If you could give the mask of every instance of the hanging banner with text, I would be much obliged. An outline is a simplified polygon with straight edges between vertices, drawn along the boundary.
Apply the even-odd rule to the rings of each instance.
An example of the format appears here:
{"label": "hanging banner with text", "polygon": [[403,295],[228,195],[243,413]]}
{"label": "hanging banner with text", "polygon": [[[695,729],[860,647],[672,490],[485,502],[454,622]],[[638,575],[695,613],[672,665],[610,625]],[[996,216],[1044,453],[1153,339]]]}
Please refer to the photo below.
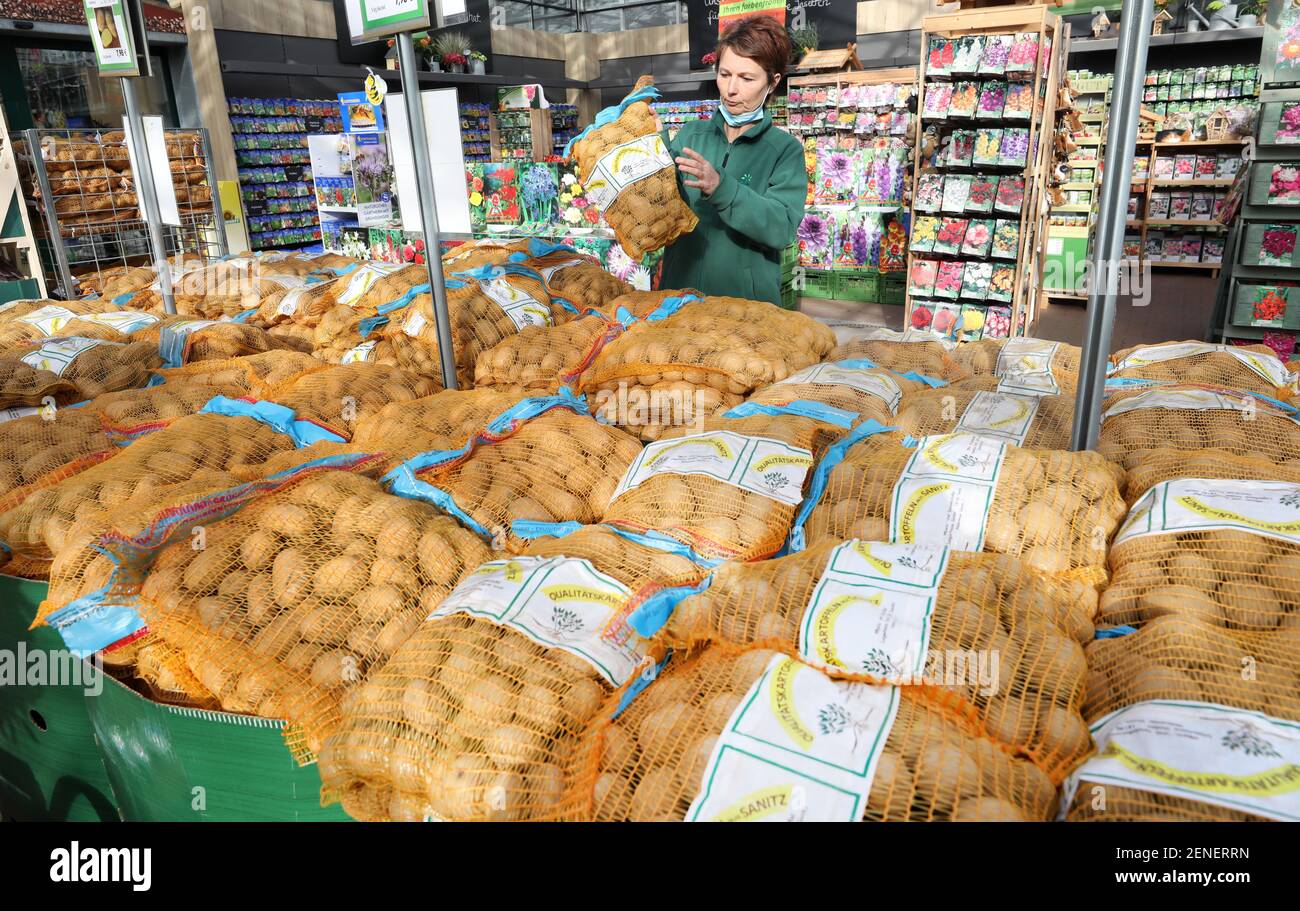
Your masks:
{"label": "hanging banner with text", "polygon": [[817,28],[820,49],[841,48],[857,39],[857,0],[786,0],[783,5],[779,0],[686,0],[688,11],[688,30],[691,68],[702,68],[701,58],[715,48],[721,27],[740,17],[761,13],[771,14],[790,29]]}
{"label": "hanging banner with text", "polygon": [[735,22],[754,15],[767,15],[783,25],[786,23],[786,0],[721,0],[718,9],[718,34],[720,35]]}

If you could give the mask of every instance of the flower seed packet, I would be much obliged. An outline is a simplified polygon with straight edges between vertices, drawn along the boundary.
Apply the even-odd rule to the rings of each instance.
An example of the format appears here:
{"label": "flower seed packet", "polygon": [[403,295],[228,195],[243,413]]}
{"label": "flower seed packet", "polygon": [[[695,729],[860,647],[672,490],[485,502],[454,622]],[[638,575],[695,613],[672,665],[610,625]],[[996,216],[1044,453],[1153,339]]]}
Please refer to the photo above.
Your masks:
{"label": "flower seed packet", "polygon": [[949,83],[937,83],[925,85],[925,96],[923,112],[923,119],[946,119],[954,93],[954,86]]}
{"label": "flower seed packet", "polygon": [[929,297],[933,295],[938,272],[939,262],[932,260],[919,259],[913,261],[909,276],[909,291],[912,296]]}
{"label": "flower seed packet", "polygon": [[1201,261],[1209,263],[1221,263],[1223,259],[1225,244],[1224,239],[1220,237],[1208,236],[1203,240]]}
{"label": "flower seed packet", "polygon": [[1217,156],[1197,156],[1196,160],[1195,175],[1196,179],[1201,180],[1211,180],[1215,179],[1217,171]]}
{"label": "flower seed packet", "polygon": [[940,219],[929,215],[918,215],[913,223],[909,247],[912,252],[916,253],[929,252],[933,251],[935,242],[940,226]]}
{"label": "flower seed packet", "polygon": [[1156,180],[1169,180],[1174,178],[1174,159],[1167,157],[1156,157],[1155,164],[1152,173],[1152,177]]}
{"label": "flower seed packet", "polygon": [[1015,270],[1013,266],[1003,265],[995,265],[993,269],[987,298],[991,300],[1006,302],[1012,299],[1015,277]]}
{"label": "flower seed packet", "polygon": [[1014,82],[1007,85],[1003,109],[1003,118],[1012,119],[1028,120],[1033,114],[1033,84],[1029,82]]}
{"label": "flower seed packet", "polygon": [[974,300],[985,300],[988,294],[993,270],[993,264],[984,262],[968,262],[965,266],[961,294],[963,298]]}
{"label": "flower seed packet", "polygon": [[949,175],[944,184],[942,211],[946,213],[959,214],[965,212],[970,190],[973,180],[970,176],[962,175]]}
{"label": "flower seed packet", "polygon": [[1192,218],[1192,193],[1176,192],[1170,195],[1169,216],[1170,220],[1184,220]]}
{"label": "flower seed packet", "polygon": [[1002,213],[1020,214],[1023,205],[1025,196],[1025,179],[1021,176],[1007,176],[1000,177],[995,203],[995,211]]}
{"label": "flower seed packet", "polygon": [[975,140],[975,130],[957,130],[952,133],[948,153],[947,165],[958,167],[969,167],[972,163]]}
{"label": "flower seed packet", "polygon": [[1010,331],[1011,311],[1009,307],[995,305],[987,307],[984,331],[984,339],[1003,339],[1009,337]]}
{"label": "flower seed packet", "polygon": [[1174,179],[1181,180],[1190,180],[1195,178],[1195,173],[1197,156],[1193,155],[1184,154],[1175,156],[1174,161]]}
{"label": "flower seed packet", "polygon": [[968,219],[950,218],[943,218],[941,222],[932,248],[935,253],[947,255],[956,255],[960,252],[969,224]]}
{"label": "flower seed packet", "polygon": [[1182,262],[1183,240],[1181,235],[1172,235],[1164,237],[1159,259],[1164,262]]}
{"label": "flower seed packet", "polygon": [[1182,261],[1186,263],[1199,263],[1201,259],[1203,247],[1203,239],[1201,235],[1197,234],[1189,234],[1184,236],[1182,250]]}
{"label": "flower seed packet", "polygon": [[1024,167],[1028,158],[1029,130],[1022,128],[1008,128],[1002,132],[999,164],[1009,166]]}
{"label": "flower seed packet", "polygon": [[942,206],[945,180],[944,175],[933,172],[927,172],[920,175],[916,185],[914,204],[914,209],[919,212],[936,213],[942,211]]}
{"label": "flower seed packet", "polygon": [[926,72],[926,77],[941,77],[951,74],[956,55],[956,43],[954,39],[935,36],[930,36]]}
{"label": "flower seed packet", "polygon": [[982,75],[1001,75],[1005,73],[1014,42],[1014,36],[1010,34],[1004,35],[986,35],[982,57],[977,72]]}
{"label": "flower seed packet", "polygon": [[951,69],[951,73],[956,76],[967,75],[975,75],[978,71],[983,54],[984,46],[984,37],[980,35],[965,35],[957,39],[957,45],[955,57]]}
{"label": "flower seed packet", "polygon": [[[1216,161],[1216,171],[1215,175],[1216,179],[1231,179],[1235,178],[1241,164],[1241,157],[1234,155],[1219,155]],[[1298,111],[1300,111],[1300,106],[1297,107]]]}
{"label": "flower seed packet", "polygon": [[1012,46],[1005,69],[1008,74],[1028,74],[1033,72],[1038,59],[1039,41],[1039,34],[1035,32],[1023,32],[1015,35]]}
{"label": "flower seed packet", "polygon": [[982,128],[976,131],[974,149],[972,157],[972,165],[1001,165],[1001,153],[1004,131],[999,128]]}
{"label": "flower seed packet", "polygon": [[986,313],[983,307],[972,304],[965,304],[961,306],[960,317],[960,323],[957,334],[957,340],[961,342],[979,341],[983,336],[983,331],[986,318]]}
{"label": "flower seed packet", "polygon": [[948,117],[953,118],[974,118],[979,96],[979,86],[976,82],[962,81],[954,84],[953,91],[948,108]]}
{"label": "flower seed packet", "polygon": [[1145,240],[1143,250],[1143,258],[1150,261],[1158,261],[1163,259],[1164,243],[1164,236],[1163,232],[1155,231],[1148,231]]}
{"label": "flower seed packet", "polygon": [[992,212],[997,190],[997,182],[996,178],[979,175],[972,178],[966,204],[966,211],[979,214],[986,214]]}
{"label": "flower seed packet", "polygon": [[1169,193],[1153,192],[1149,199],[1147,216],[1149,220],[1166,220],[1170,218],[1170,206],[1171,198]]}
{"label": "flower seed packet", "polygon": [[969,222],[960,250],[961,255],[984,258],[989,255],[993,238],[994,224],[993,219],[976,219]]}
{"label": "flower seed packet", "polygon": [[1191,213],[1188,217],[1193,219],[1210,221],[1214,217],[1215,203],[1215,194],[1207,192],[1208,193],[1193,193],[1191,197]]}
{"label": "flower seed packet", "polygon": [[995,226],[990,254],[993,258],[998,259],[1017,260],[1019,253],[1019,223],[1011,220],[998,220]]}
{"label": "flower seed packet", "polygon": [[964,274],[964,263],[958,260],[939,262],[937,276],[933,293],[936,298],[956,300],[960,295]]}
{"label": "flower seed packet", "polygon": [[984,82],[980,84],[976,114],[976,118],[998,119],[1002,117],[1006,99],[1006,83],[998,80]]}
{"label": "flower seed packet", "polygon": [[954,303],[943,302],[936,305],[933,310],[931,329],[942,337],[955,340],[955,334],[960,322],[960,306]]}

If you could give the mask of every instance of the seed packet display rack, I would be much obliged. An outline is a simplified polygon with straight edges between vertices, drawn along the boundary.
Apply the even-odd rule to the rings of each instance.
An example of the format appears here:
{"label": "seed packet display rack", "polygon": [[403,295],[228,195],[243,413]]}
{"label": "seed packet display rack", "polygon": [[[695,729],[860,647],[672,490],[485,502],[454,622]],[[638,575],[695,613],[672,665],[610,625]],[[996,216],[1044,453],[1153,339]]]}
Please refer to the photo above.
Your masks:
{"label": "seed packet display rack", "polygon": [[[100,142],[94,130],[28,129],[15,146],[22,186],[31,212],[31,221],[50,296],[69,300],[80,296],[78,274],[97,274],[114,267],[152,263],[147,224],[136,196],[137,189],[122,142]],[[163,243],[168,257],[180,254],[205,260],[221,258],[228,250],[207,129],[164,129],[173,183],[176,188],[180,225],[162,225]],[[77,148],[76,161],[50,163],[39,151],[67,144]]]}
{"label": "seed packet display rack", "polygon": [[[1060,18],[1043,6],[1016,6],[968,10],[953,14],[927,17],[922,24],[919,109],[923,114],[918,133],[914,168],[912,229],[915,233],[919,213],[916,207],[921,173],[931,165],[925,154],[926,128],[935,122],[944,136],[959,128],[1004,127],[1028,129],[1028,150],[1023,168],[945,165],[937,169],[942,174],[974,175],[982,172],[1023,177],[1025,188],[1019,215],[1018,251],[1011,300],[993,302],[1010,307],[1010,336],[1030,335],[1038,310],[1042,252],[1048,211],[1045,190],[1052,153],[1052,134],[1058,90],[1068,49]],[[930,120],[925,117],[927,95],[937,88],[965,80],[930,70],[931,38],[959,39],[968,36],[988,36],[1033,33],[1038,37],[1039,55],[1025,83],[1032,86],[1032,109],[1027,119],[953,118]],[[918,303],[929,299],[914,295],[911,278],[915,261],[933,256],[909,250],[906,325],[912,325],[913,312]],[[986,308],[989,301],[969,301]],[[971,76],[975,81],[991,77]]]}

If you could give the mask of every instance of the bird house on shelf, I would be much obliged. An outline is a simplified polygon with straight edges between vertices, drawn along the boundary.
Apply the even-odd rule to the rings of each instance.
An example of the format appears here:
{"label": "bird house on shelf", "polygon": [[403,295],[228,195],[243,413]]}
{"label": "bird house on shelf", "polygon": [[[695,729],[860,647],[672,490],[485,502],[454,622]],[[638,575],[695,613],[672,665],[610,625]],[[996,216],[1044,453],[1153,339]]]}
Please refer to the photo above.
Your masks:
{"label": "bird house on shelf", "polygon": [[1174,18],[1172,14],[1166,9],[1161,9],[1154,15],[1152,30],[1152,35],[1164,35],[1168,23],[1172,22]]}
{"label": "bird house on shelf", "polygon": [[1218,109],[1207,118],[1205,126],[1206,140],[1212,142],[1222,142],[1231,138],[1231,122],[1227,113],[1222,109]]}
{"label": "bird house on shelf", "polygon": [[1098,39],[1106,37],[1112,25],[1111,21],[1104,10],[1100,10],[1093,18],[1090,23],[1093,38]]}
{"label": "bird house on shelf", "polygon": [[865,69],[856,52],[856,43],[854,42],[841,49],[813,50],[808,52],[794,69],[798,73],[825,73],[859,71]]}
{"label": "bird house on shelf", "polygon": [[1138,130],[1138,140],[1150,142],[1155,140],[1158,131],[1163,124],[1164,117],[1143,107],[1140,111]]}

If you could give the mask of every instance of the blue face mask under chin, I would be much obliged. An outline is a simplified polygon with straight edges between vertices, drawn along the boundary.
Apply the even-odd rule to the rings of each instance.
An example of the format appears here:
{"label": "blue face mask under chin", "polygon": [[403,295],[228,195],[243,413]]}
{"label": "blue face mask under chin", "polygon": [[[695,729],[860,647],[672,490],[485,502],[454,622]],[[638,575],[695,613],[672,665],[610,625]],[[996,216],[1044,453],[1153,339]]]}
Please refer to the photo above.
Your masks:
{"label": "blue face mask under chin", "polygon": [[759,121],[763,118],[765,102],[770,94],[771,88],[769,88],[758,105],[754,110],[739,114],[734,114],[730,112],[724,101],[719,100],[719,109],[726,124],[732,127],[736,127],[754,123]]}

